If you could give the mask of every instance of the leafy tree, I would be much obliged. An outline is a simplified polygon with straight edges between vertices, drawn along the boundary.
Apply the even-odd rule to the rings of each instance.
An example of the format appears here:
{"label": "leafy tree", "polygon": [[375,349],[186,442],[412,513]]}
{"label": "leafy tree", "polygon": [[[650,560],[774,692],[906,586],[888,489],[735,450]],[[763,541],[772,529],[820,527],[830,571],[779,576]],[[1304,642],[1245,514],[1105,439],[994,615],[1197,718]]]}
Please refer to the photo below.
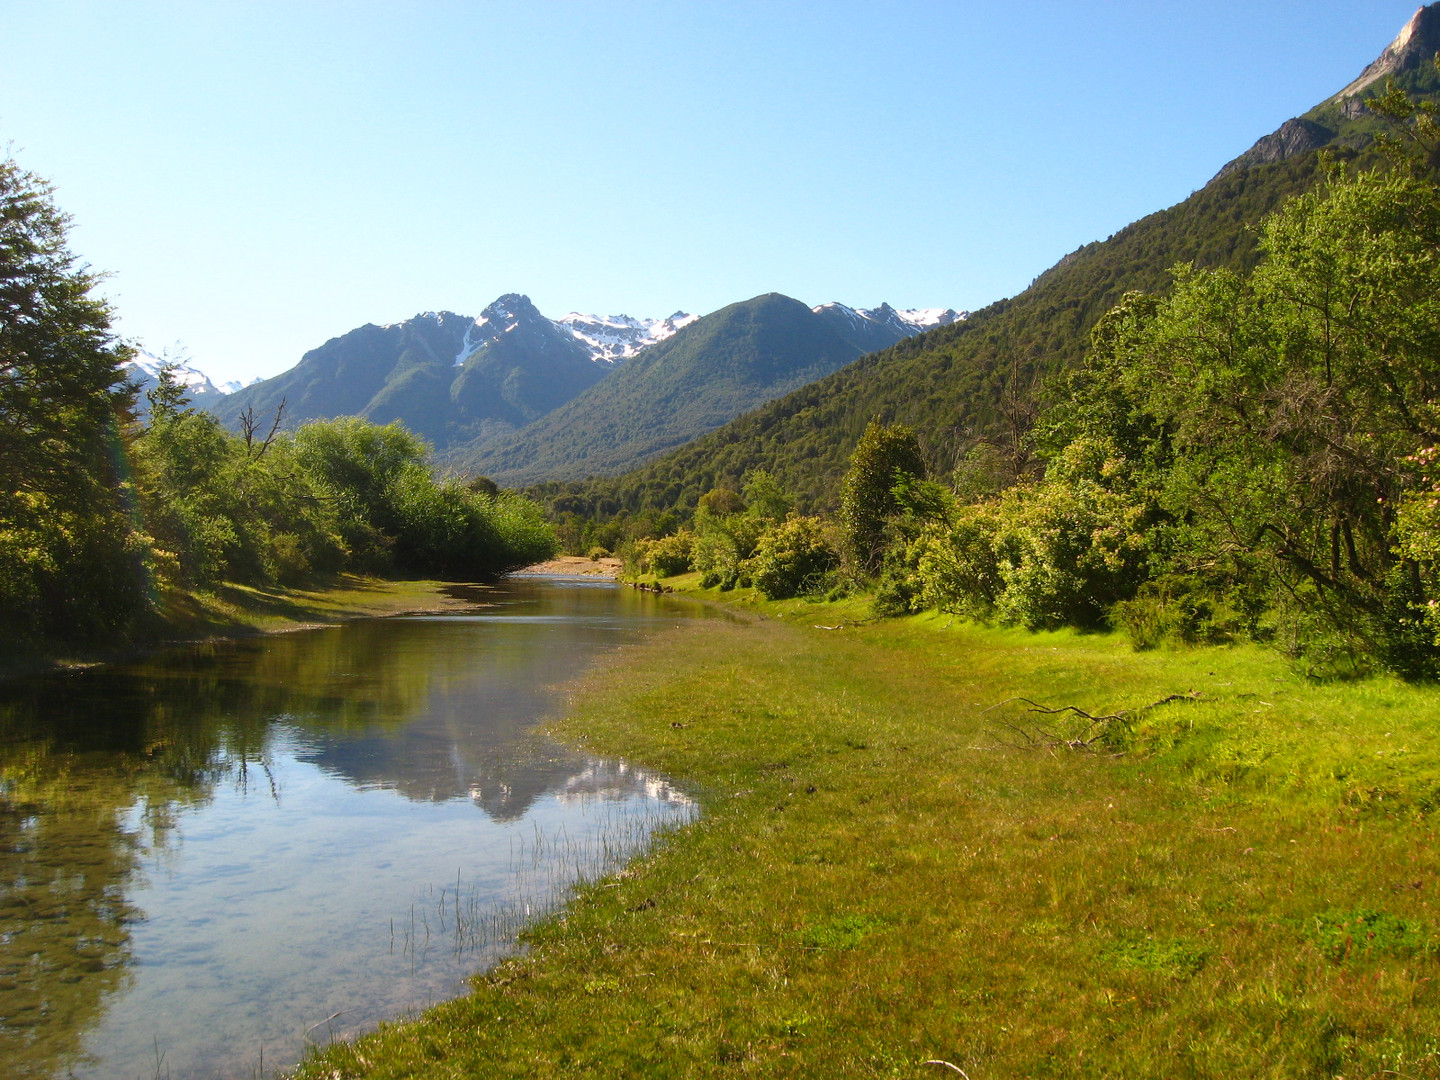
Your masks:
{"label": "leafy tree", "polygon": [[924,478],[926,470],[915,432],[905,425],[871,422],[857,444],[841,487],[839,519],[840,523],[842,552],[848,566],[857,574],[871,574],[879,567],[883,554],[886,523],[900,508],[894,493],[896,486],[910,480]]}
{"label": "leafy tree", "polygon": [[466,577],[488,577],[550,556],[557,548],[555,535],[533,502],[504,492],[491,495],[458,482],[437,482],[429,469],[427,444],[397,424],[378,426],[354,417],[307,423],[295,434],[295,458],[338,509],[339,527],[353,556],[362,566]]}
{"label": "leafy tree", "polygon": [[681,529],[670,535],[656,538],[642,538],[635,541],[631,549],[631,567],[641,573],[652,572],[661,577],[668,577],[687,572],[691,567],[692,551],[696,537],[689,529]]}
{"label": "leafy tree", "polygon": [[[1151,593],[1178,599],[1172,589],[1200,590],[1208,604],[1237,603],[1248,611],[1262,592],[1309,627],[1413,674],[1435,663],[1416,654],[1416,607],[1435,594],[1436,579],[1397,564],[1395,511],[1416,484],[1416,454],[1440,440],[1440,188],[1420,169],[1398,168],[1352,176],[1335,169],[1324,188],[1297,197],[1265,221],[1259,239],[1266,260],[1251,274],[1178,267],[1168,297],[1131,295],[1097,326],[1085,367],[1068,381],[1072,396],[1042,421],[1042,440],[1057,454],[1068,440],[1109,439],[1131,464],[1135,487],[1154,500],[1158,513],[1136,521],[1170,530],[1163,561],[1152,566],[1168,582]],[[1423,546],[1424,515],[1415,512],[1398,554],[1402,563]],[[1198,611],[1199,597],[1178,603]]]}
{"label": "leafy tree", "polygon": [[130,353],[111,331],[111,308],[91,293],[99,279],[67,249],[68,218],[55,207],[50,185],[7,159],[0,162],[0,479],[0,637],[21,638],[37,633],[77,639],[111,634],[125,627],[146,606],[138,540],[130,524],[120,472],[122,453],[119,421],[134,399],[121,374]]}
{"label": "leafy tree", "polygon": [[791,502],[779,483],[771,473],[763,469],[754,469],[746,475],[742,489],[745,503],[753,515],[763,520],[780,522],[785,519],[791,508]]}

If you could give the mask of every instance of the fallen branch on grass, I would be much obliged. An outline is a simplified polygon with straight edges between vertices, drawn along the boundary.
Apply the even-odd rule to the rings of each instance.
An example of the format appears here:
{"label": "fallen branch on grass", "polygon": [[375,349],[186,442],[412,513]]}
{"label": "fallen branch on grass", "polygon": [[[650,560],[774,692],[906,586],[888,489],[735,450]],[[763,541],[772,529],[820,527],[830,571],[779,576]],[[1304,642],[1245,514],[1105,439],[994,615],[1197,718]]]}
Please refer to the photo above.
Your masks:
{"label": "fallen branch on grass", "polygon": [[1146,712],[1171,702],[1200,700],[1201,696],[1197,690],[1182,694],[1172,694],[1142,707],[1103,715],[1096,715],[1074,705],[1050,707],[1024,697],[1011,697],[982,710],[982,714],[1019,701],[1028,706],[1027,712],[1044,716],[1071,714],[1087,722],[1086,728],[1078,734],[1067,735],[1038,726],[1028,727],[1002,720],[998,724],[1013,733],[1021,742],[1001,742],[1014,749],[1046,749],[1052,751],[1063,748],[1075,751],[1087,751],[1104,740],[1116,724],[1128,727],[1131,720]]}

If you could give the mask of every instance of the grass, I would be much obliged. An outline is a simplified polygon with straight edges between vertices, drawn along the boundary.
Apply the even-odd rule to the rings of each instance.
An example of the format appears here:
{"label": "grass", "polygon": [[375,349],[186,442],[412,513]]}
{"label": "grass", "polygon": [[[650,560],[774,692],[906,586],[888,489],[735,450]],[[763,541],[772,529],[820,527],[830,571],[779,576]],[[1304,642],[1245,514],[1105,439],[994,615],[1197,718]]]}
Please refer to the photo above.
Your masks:
{"label": "grass", "polygon": [[[478,977],[472,994],[309,1059],[300,1077],[707,1076],[954,1076],[938,1059],[981,1078],[1119,1076],[1440,1077],[1440,920],[1434,812],[1440,801],[1440,693],[1390,680],[1316,685],[1269,651],[1245,647],[1135,653],[1116,637],[985,629],[934,615],[867,625],[859,602],[768,604],[741,592],[725,599],[748,618],[703,621],[636,648],[579,686],[557,735],[668,773],[701,795],[705,815],[528,932],[529,951]],[[1107,714],[1195,692],[1118,724],[1098,753],[1017,749],[1016,729],[1070,722],[993,704],[1015,696]]]}

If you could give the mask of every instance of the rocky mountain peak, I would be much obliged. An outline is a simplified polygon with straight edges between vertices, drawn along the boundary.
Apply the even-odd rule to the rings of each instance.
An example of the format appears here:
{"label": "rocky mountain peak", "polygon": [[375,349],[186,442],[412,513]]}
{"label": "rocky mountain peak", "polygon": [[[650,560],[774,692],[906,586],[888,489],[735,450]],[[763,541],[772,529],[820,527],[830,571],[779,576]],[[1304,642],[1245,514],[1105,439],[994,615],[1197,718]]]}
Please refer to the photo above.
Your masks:
{"label": "rocky mountain peak", "polygon": [[1340,103],[1361,93],[1382,80],[1427,63],[1440,51],[1440,3],[1433,3],[1420,7],[1396,37],[1377,58],[1367,66],[1358,78],[1326,102]]}
{"label": "rocky mountain peak", "polygon": [[1371,96],[1383,90],[1383,80],[1401,77],[1429,62],[1440,50],[1440,1],[1419,8],[1396,37],[1360,75],[1337,94],[1327,99],[1305,116],[1288,120],[1276,131],[1259,139],[1248,151],[1226,164],[1215,176],[1217,180],[1242,169],[1282,161],[1338,141],[1345,142],[1347,125],[1366,112],[1361,95],[1369,91]]}
{"label": "rocky mountain peak", "polygon": [[482,310],[481,314],[476,320],[477,325],[490,322],[508,326],[521,322],[539,321],[544,318],[526,295],[515,293],[508,293],[498,298]]}

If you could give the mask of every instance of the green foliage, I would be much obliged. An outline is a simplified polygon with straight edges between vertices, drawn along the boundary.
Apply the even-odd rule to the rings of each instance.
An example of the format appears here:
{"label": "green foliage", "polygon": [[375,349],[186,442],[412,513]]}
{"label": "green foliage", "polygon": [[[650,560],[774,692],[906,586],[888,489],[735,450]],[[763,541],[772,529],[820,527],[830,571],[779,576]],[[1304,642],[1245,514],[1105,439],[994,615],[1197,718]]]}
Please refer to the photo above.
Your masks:
{"label": "green foliage", "polygon": [[736,491],[727,487],[718,487],[704,494],[698,502],[698,510],[715,518],[719,518],[744,512],[747,504]]}
{"label": "green foliage", "polygon": [[124,631],[145,604],[142,545],[130,524],[127,490],[122,481],[120,423],[134,398],[123,384],[122,369],[130,353],[112,334],[110,306],[91,294],[100,277],[79,265],[67,246],[68,218],[54,206],[50,185],[8,159],[0,160],[0,641],[21,641],[38,635],[88,640]]}
{"label": "green foliage", "polygon": [[694,533],[687,529],[681,529],[670,535],[657,538],[641,538],[632,545],[631,570],[640,573],[653,573],[660,577],[674,576],[689,571],[691,567],[692,553],[696,538]]}
{"label": "green foliage", "polygon": [[746,475],[742,488],[744,501],[752,513],[763,521],[782,522],[791,511],[791,501],[772,474],[762,469],[755,469]]}
{"label": "green foliage", "polygon": [[548,557],[557,549],[554,534],[532,503],[510,493],[490,494],[457,481],[437,482],[428,465],[428,446],[397,424],[378,426],[356,418],[309,422],[298,431],[294,439],[297,461],[315,478],[329,500],[339,508],[340,527],[353,558],[374,567],[392,563],[405,571],[465,577],[487,577]]}
{"label": "green foliage", "polygon": [[1349,910],[1329,910],[1305,920],[1302,925],[1303,933],[1321,953],[1333,961],[1339,962],[1369,954],[1387,954],[1410,957],[1435,954],[1437,950],[1435,937],[1416,921],[1399,918],[1392,914],[1367,908],[1357,908]]}
{"label": "green foliage", "polygon": [[782,599],[826,591],[832,583],[833,572],[839,567],[839,555],[824,523],[817,518],[791,515],[783,522],[760,536],[748,565],[755,587],[768,599]]}
{"label": "green foliage", "polygon": [[933,523],[924,530],[909,549],[915,563],[920,605],[983,620],[991,618],[1006,584],[1000,573],[1001,549],[998,541],[1001,527],[997,504],[992,501],[958,507],[951,519]]}
{"label": "green foliage", "polygon": [[867,575],[877,570],[883,557],[886,525],[901,509],[894,488],[925,476],[925,466],[914,431],[903,425],[889,425],[871,422],[857,444],[841,488],[839,519],[842,554],[847,566],[854,574]]}
{"label": "green foliage", "polygon": [[1161,574],[1142,584],[1133,598],[1116,603],[1109,614],[1113,624],[1126,632],[1137,650],[1151,649],[1164,643],[1188,645],[1229,643],[1244,637],[1263,641],[1272,631],[1262,622],[1267,598],[1253,588],[1253,582],[1232,574],[1228,588],[1215,567],[1207,575],[1174,573]]}
{"label": "green foliage", "polygon": [[1112,604],[1131,597],[1146,575],[1152,546],[1159,535],[1151,527],[1155,510],[1134,487],[1131,466],[1110,439],[1083,437],[1068,445],[1050,466],[1043,482],[1010,488],[1000,498],[958,510],[946,521],[926,527],[910,546],[918,593],[925,603],[947,610],[1021,624],[1033,630],[1068,625],[1094,628],[1103,625]]}
{"label": "green foliage", "polygon": [[[1269,259],[1247,278],[1224,271],[1178,270],[1172,295],[1121,314],[1096,348],[1093,382],[1113,406],[1093,410],[1084,422],[1092,427],[1108,419],[1145,465],[1162,508],[1185,526],[1171,558],[1173,570],[1202,575],[1237,550],[1251,555],[1250,579],[1267,579],[1307,611],[1413,675],[1434,668],[1415,629],[1426,602],[1418,573],[1394,574],[1394,508],[1412,482],[1410,464],[1433,436],[1433,399],[1440,382],[1440,197],[1433,182],[1413,175],[1367,173],[1353,178],[1336,173],[1325,190],[1298,197],[1264,224],[1261,243]],[[1422,548],[1420,514],[1410,515],[1409,544]],[[1409,590],[1409,600],[1391,602],[1399,587]]]}

